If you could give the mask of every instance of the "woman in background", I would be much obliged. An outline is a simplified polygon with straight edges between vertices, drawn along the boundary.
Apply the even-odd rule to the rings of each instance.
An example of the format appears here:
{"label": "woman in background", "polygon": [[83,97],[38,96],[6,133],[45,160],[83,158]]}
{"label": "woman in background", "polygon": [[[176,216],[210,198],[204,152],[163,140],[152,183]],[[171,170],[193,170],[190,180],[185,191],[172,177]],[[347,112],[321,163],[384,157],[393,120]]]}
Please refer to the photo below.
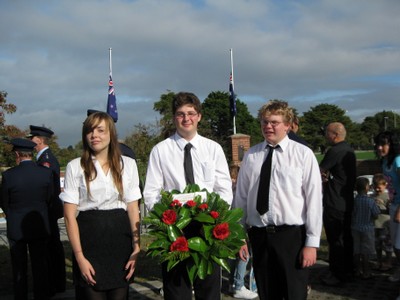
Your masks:
{"label": "woman in background", "polygon": [[[394,253],[398,263],[400,263],[400,142],[397,136],[390,132],[386,131],[379,134],[374,138],[376,154],[381,158],[382,172],[386,177],[388,184],[389,198],[391,202],[389,209],[390,221],[390,230],[393,246]],[[394,282],[400,282],[400,269],[398,266],[393,274],[393,275],[389,277],[389,281]],[[400,300],[400,294],[396,299]]]}

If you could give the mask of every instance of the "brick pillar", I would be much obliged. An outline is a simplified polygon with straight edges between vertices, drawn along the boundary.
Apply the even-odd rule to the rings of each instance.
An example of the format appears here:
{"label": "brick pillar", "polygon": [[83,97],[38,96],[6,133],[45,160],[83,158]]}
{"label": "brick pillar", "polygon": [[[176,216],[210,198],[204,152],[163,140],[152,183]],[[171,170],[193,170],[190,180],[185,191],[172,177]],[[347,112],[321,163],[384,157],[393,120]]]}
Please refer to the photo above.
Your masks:
{"label": "brick pillar", "polygon": [[244,153],[250,148],[250,137],[249,135],[241,134],[234,134],[236,135],[231,135],[232,157],[232,161],[231,165],[234,166],[240,166],[240,163],[243,158]]}

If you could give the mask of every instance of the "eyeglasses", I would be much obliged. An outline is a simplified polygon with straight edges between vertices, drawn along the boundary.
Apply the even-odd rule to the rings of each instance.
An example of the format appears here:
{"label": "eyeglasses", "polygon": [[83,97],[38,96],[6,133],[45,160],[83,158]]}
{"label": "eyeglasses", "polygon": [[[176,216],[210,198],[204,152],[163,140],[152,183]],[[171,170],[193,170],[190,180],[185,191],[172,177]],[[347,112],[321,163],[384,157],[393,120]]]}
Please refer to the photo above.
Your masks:
{"label": "eyeglasses", "polygon": [[191,119],[197,116],[199,114],[196,112],[190,112],[186,113],[182,112],[177,112],[175,115],[175,116],[177,119],[181,119],[185,118],[185,116],[190,119]]}
{"label": "eyeglasses", "polygon": [[277,121],[273,120],[275,121],[270,121],[266,120],[262,119],[264,120],[261,120],[261,125],[263,126],[267,126],[269,123],[272,127],[276,127],[280,124],[284,122]]}

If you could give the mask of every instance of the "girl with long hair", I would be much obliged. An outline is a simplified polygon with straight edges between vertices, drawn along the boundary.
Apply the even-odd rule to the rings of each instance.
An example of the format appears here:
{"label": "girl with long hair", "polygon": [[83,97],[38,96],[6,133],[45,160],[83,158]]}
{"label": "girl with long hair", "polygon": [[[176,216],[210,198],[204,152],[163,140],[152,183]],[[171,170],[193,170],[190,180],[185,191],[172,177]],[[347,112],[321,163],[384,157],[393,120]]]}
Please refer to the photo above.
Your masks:
{"label": "girl with long hair", "polygon": [[107,113],[97,112],[88,116],[83,124],[82,135],[83,150],[82,156],[71,161],[67,166],[65,176],[64,190],[60,197],[64,202],[64,217],[68,235],[73,251],[73,264],[74,282],[81,294],[87,299],[93,300],[97,299],[118,300],[127,298],[129,281],[134,273],[137,258],[140,251],[139,238],[139,214],[138,201],[141,197],[138,172],[135,160],[121,155],[115,125],[111,117]]}

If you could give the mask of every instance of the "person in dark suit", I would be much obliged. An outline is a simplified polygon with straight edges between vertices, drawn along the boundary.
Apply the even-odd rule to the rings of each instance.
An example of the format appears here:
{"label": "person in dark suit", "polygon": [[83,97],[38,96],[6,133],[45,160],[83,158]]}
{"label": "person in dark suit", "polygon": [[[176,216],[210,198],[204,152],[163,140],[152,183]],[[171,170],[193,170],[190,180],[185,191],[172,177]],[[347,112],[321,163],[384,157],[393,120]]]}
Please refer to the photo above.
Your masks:
{"label": "person in dark suit", "polygon": [[17,138],[10,141],[13,147],[18,165],[3,172],[2,177],[1,199],[0,204],[6,216],[7,224],[7,236],[9,241],[13,273],[14,299],[27,299],[28,295],[28,281],[27,276],[28,248],[29,252],[32,270],[34,299],[39,300],[46,299],[50,299],[49,282],[48,261],[46,257],[48,252],[47,247],[47,242],[50,235],[50,230],[48,214],[48,207],[54,199],[54,180],[53,173],[49,169],[36,165],[32,160],[32,153],[36,144],[29,140]]}
{"label": "person in dark suit", "polygon": [[297,134],[297,133],[299,129],[299,120],[298,116],[294,115],[293,120],[289,129],[288,134],[289,139],[293,140],[302,144],[306,146],[308,146],[308,143],[301,137]]}
{"label": "person in dark suit", "polygon": [[66,287],[66,279],[65,256],[63,245],[60,239],[60,233],[57,220],[63,217],[63,205],[58,196],[60,193],[60,166],[57,159],[49,148],[49,141],[54,132],[48,128],[30,125],[30,133],[28,136],[31,140],[37,144],[35,148],[37,152],[36,159],[37,164],[43,166],[52,170],[54,177],[58,180],[55,180],[55,198],[52,205],[49,209],[49,217],[51,233],[51,238],[48,243],[49,249],[49,255],[51,276],[53,293],[57,293],[64,292]]}

